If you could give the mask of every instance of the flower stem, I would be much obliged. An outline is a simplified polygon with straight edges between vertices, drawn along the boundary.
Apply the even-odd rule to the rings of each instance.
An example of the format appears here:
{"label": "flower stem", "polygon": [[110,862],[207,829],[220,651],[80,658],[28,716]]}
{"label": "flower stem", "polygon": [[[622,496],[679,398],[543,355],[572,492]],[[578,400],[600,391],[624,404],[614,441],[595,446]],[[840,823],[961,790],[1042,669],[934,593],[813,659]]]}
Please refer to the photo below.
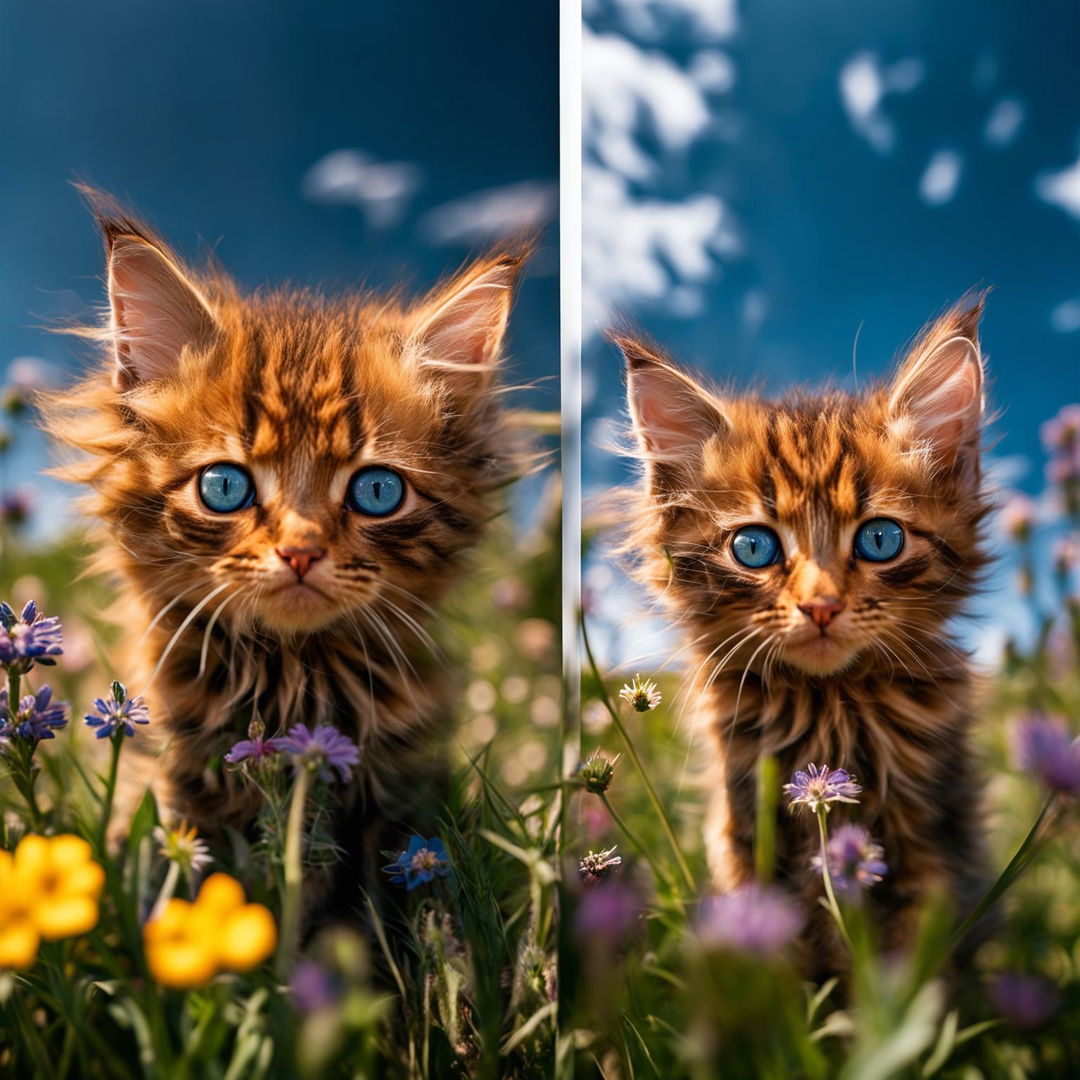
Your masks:
{"label": "flower stem", "polygon": [[976,906],[955,931],[950,942],[950,951],[958,946],[983,916],[1023,872],[1034,854],[1032,850],[1037,834],[1055,801],[1056,793],[1051,793],[1046,800],[1027,834],[1004,869]]}
{"label": "flower stem", "polygon": [[670,885],[674,885],[665,869],[659,866],[651,852],[630,829],[623,818],[619,815],[610,802],[606,793],[600,793],[599,797],[618,828],[620,829],[627,839],[641,854],[649,864],[656,876]]}
{"label": "flower stem", "polygon": [[178,863],[170,861],[168,870],[148,920],[153,920],[161,915],[167,902],[173,896],[180,874],[180,868]]}
{"label": "flower stem", "polygon": [[101,818],[100,837],[101,851],[105,851],[108,828],[111,817],[118,772],[118,768],[124,733],[121,728],[114,732],[111,738],[111,760]]}
{"label": "flower stem", "polygon": [[672,826],[633,742],[628,733],[602,679],[590,645],[584,617],[580,621],[583,642],[590,667],[600,689],[601,699],[626,747],[630,758],[642,781],[649,799],[666,835],[685,885],[691,892],[695,891],[695,882]]}
{"label": "flower stem", "polygon": [[827,906],[845,942],[852,948],[852,941],[836,897],[831,877],[827,850],[828,834],[826,821],[827,809],[824,805],[820,805],[817,810],[816,815],[819,827],[822,876],[827,899]]}
{"label": "flower stem", "polygon": [[299,942],[303,871],[302,862],[305,810],[312,777],[311,769],[302,766],[298,773],[291,799],[287,823],[284,853],[284,894],[283,898],[281,932],[277,958],[278,977],[285,979],[290,972]]}

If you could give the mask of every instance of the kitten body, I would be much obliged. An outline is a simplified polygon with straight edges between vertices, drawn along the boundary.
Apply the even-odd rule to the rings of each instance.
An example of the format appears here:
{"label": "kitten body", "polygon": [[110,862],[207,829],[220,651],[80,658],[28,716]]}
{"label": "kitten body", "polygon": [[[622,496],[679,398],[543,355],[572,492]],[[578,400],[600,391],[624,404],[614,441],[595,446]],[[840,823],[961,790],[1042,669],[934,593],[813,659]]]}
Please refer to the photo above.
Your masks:
{"label": "kitten body", "polygon": [[[513,467],[500,422],[494,375],[521,256],[494,254],[414,303],[368,294],[335,300],[293,289],[243,295],[221,271],[195,274],[148,228],[98,199],[108,267],[110,314],[106,328],[84,332],[103,341],[105,356],[86,381],[46,403],[49,430],[82,456],[62,474],[92,487],[84,509],[98,522],[100,546],[94,566],[120,583],[118,618],[126,634],[115,668],[135,693],[145,688],[153,719],[123,756],[129,808],[151,781],[167,817],[190,819],[206,832],[250,824],[261,796],[223,763],[223,754],[259,720],[270,738],[296,722],[333,725],[360,745],[360,766],[344,794],[348,824],[338,838],[355,858],[360,833],[373,833],[380,821],[408,822],[411,805],[438,786],[449,707],[445,680],[426,627],[434,606],[462,569],[462,556],[477,540]],[[206,469],[219,462],[241,467],[252,485],[251,502],[233,512],[214,512],[202,494]],[[359,511],[353,483],[362,469],[391,469],[404,490],[399,507],[378,516]]]}
{"label": "kitten body", "polygon": [[[834,392],[775,400],[712,393],[652,348],[624,338],[631,410],[646,469],[627,543],[637,573],[688,638],[694,711],[710,755],[705,840],[713,885],[726,891],[752,879],[757,762],[764,755],[776,757],[782,780],[811,763],[849,770],[863,787],[858,806],[833,805],[829,827],[857,820],[884,849],[889,874],[869,891],[888,947],[910,942],[920,902],[942,892],[962,917],[974,906],[988,882],[980,817],[980,785],[971,745],[973,676],[950,627],[985,564],[978,537],[988,507],[978,472],[984,379],[976,331],[982,302],[956,307],[926,328],[890,383],[856,394]],[[839,942],[818,902],[823,885],[810,860],[820,849],[815,815],[782,809],[778,816],[777,878],[803,896],[812,915],[806,939],[806,966],[818,973],[843,967]],[[898,523],[904,544],[897,556],[878,562],[859,557],[855,538],[860,527],[875,519]],[[740,528],[763,524],[780,542],[775,562],[757,569],[740,564],[731,545]]]}

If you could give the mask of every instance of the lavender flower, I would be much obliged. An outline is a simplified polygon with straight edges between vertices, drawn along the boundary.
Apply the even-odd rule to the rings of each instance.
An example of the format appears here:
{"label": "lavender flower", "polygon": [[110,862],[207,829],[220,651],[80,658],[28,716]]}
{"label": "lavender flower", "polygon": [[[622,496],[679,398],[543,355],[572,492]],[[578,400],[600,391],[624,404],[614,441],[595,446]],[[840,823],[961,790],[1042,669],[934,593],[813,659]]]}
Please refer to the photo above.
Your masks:
{"label": "lavender flower", "polygon": [[67,702],[52,702],[52,687],[44,686],[35,694],[22,697],[15,714],[11,715],[7,690],[0,691],[0,738],[10,738],[15,736],[36,741],[54,738],[54,729],[62,728],[66,723]]}
{"label": "lavender flower", "polygon": [[419,836],[412,836],[406,850],[400,853],[395,862],[384,867],[384,871],[392,874],[391,883],[405,886],[410,891],[422,884],[433,881],[436,876],[445,877],[451,872],[451,865],[443,844],[439,838],[433,837],[426,840]]}
{"label": "lavender flower", "polygon": [[1080,440],[1080,404],[1071,404],[1063,407],[1054,418],[1044,422],[1041,427],[1040,432],[1044,447],[1049,454],[1073,449]]}
{"label": "lavender flower", "polygon": [[832,802],[857,803],[857,797],[863,789],[846,770],[841,769],[830,770],[827,764],[819,767],[811,762],[806,771],[799,770],[792,776],[792,781],[784,785],[783,789],[788,796],[791,809],[803,804],[814,814],[822,807],[827,811]]}
{"label": "lavender flower", "polygon": [[585,891],[575,915],[575,932],[584,945],[599,944],[609,947],[619,944],[640,921],[643,910],[642,900],[637,891],[629,885],[609,880]]}
{"label": "lavender flower", "polygon": [[591,851],[579,861],[579,870],[584,880],[587,885],[600,881],[610,867],[621,865],[622,857],[613,855],[617,847],[613,846],[612,848],[597,852]]}
{"label": "lavender flower", "polygon": [[632,682],[623,686],[619,692],[619,697],[633,708],[637,712],[645,713],[659,706],[662,700],[661,694],[653,679],[643,679],[639,674],[634,677]]}
{"label": "lavender flower", "polygon": [[327,782],[333,780],[333,770],[337,770],[342,781],[350,781],[351,769],[358,764],[360,756],[358,746],[330,725],[321,725],[312,730],[302,723],[294,726],[283,737],[273,740],[277,749],[293,757],[295,765],[317,771],[319,778]]}
{"label": "lavender flower", "polygon": [[1050,790],[1074,796],[1080,795],[1080,739],[1073,739],[1063,719],[1049,716],[1031,715],[1018,723],[1014,728],[1013,747],[1016,761],[1019,767],[1029,772]]}
{"label": "lavender flower", "polygon": [[1041,977],[1012,972],[997,975],[990,984],[990,996],[997,1010],[1006,1021],[1014,1027],[1026,1029],[1037,1028],[1049,1020],[1060,1004],[1060,996],[1055,986]]}
{"label": "lavender flower", "polygon": [[96,729],[96,737],[100,739],[113,736],[119,733],[127,737],[134,737],[135,731],[134,724],[145,725],[149,723],[149,712],[144,699],[140,696],[129,698],[125,685],[115,680],[111,686],[109,697],[96,699],[94,703],[95,713],[85,715],[85,724]]}
{"label": "lavender flower", "polygon": [[763,956],[777,952],[798,934],[805,922],[804,912],[787,894],[775,888],[749,884],[730,892],[707,897],[700,906],[697,924],[698,937],[707,945]]}
{"label": "lavender flower", "polygon": [[1031,531],[1036,518],[1036,506],[1030,498],[1021,493],[1014,493],[1002,508],[1001,513],[1001,526],[1006,535],[1011,539],[1018,542],[1024,542],[1030,537]]}
{"label": "lavender flower", "polygon": [[234,744],[224,757],[225,761],[235,765],[247,760],[257,764],[278,754],[281,748],[278,743],[282,740],[258,736],[240,741]]}
{"label": "lavender flower", "polygon": [[304,1016],[335,1006],[341,997],[341,989],[340,981],[318,964],[308,959],[302,959],[297,965],[293,974],[290,985],[294,1003],[298,1012]]}
{"label": "lavender flower", "polygon": [[[882,847],[872,841],[867,830],[860,825],[843,824],[829,838],[826,849],[830,877],[836,891],[850,900],[858,900],[862,889],[867,889],[881,880],[888,870]],[[823,861],[819,853],[812,858],[812,864],[818,873],[822,873]]]}
{"label": "lavender flower", "polygon": [[55,665],[54,657],[62,654],[62,629],[59,619],[55,617],[45,617],[37,611],[35,602],[29,601],[19,617],[7,603],[0,603],[0,664],[19,674],[27,673],[35,662],[45,665]]}

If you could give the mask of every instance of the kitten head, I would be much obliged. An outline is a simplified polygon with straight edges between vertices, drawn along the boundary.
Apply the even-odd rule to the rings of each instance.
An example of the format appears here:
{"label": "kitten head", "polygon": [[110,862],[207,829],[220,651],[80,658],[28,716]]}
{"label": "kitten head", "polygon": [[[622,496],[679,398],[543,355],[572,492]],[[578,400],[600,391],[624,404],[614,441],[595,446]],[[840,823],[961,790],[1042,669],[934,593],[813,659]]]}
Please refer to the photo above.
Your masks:
{"label": "kitten head", "polygon": [[656,349],[630,337],[615,338],[626,358],[629,405],[645,476],[626,550],[635,555],[640,575],[711,650],[709,670],[794,671],[819,677],[843,672],[863,657],[915,671],[927,667],[934,638],[970,591],[983,559],[978,549],[978,525],[986,510],[980,487],[979,453],[984,407],[984,377],[978,338],[982,299],[952,309],[925,328],[889,382],[857,395],[832,392],[773,400],[714,392],[694,380]]}
{"label": "kitten head", "polygon": [[498,421],[496,373],[513,292],[524,254],[495,254],[481,259],[416,303],[368,295],[330,299],[291,289],[244,296],[222,272],[194,273],[148,228],[99,201],[99,219],[105,239],[109,308],[106,327],[82,332],[103,342],[105,356],[89,379],[46,404],[49,428],[61,440],[90,456],[65,474],[93,486],[89,508],[111,533],[104,564],[133,580],[157,607],[177,597],[253,626],[276,637],[302,634],[341,622],[377,624],[379,606],[414,614],[451,580],[457,554],[476,539],[510,467]]}

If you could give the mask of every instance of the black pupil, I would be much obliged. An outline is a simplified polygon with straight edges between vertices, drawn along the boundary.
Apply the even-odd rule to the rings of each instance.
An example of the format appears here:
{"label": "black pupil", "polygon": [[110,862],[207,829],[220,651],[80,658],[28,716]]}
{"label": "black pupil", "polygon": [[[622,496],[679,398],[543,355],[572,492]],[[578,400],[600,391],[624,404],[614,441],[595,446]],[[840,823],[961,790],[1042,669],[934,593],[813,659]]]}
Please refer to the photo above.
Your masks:
{"label": "black pupil", "polygon": [[223,495],[228,497],[231,483],[230,475],[228,473],[224,473],[221,479]]}
{"label": "black pupil", "polygon": [[377,480],[372,480],[372,490],[374,499],[377,503],[381,498],[381,481]]}
{"label": "black pupil", "polygon": [[876,545],[879,550],[883,547],[884,535],[881,529],[873,531],[873,538]]}
{"label": "black pupil", "polygon": [[757,537],[751,536],[750,538],[751,554],[756,554],[756,552],[758,541]]}

